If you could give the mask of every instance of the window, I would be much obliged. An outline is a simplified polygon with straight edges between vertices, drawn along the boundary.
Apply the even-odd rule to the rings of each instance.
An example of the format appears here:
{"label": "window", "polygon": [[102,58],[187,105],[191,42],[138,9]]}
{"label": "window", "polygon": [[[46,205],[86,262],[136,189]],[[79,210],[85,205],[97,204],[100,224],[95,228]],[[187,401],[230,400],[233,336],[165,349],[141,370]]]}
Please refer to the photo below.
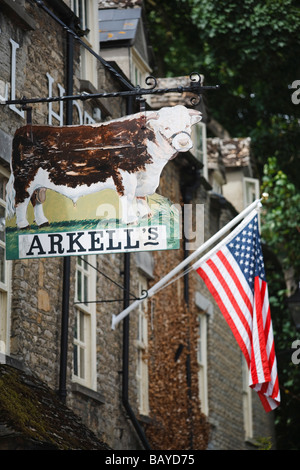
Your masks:
{"label": "window", "polygon": [[96,256],[77,257],[76,268],[75,305],[75,320],[74,331],[73,354],[73,380],[85,386],[95,390],[96,388],[96,304],[90,301],[95,301],[96,291],[96,272],[93,266],[96,262]]}
{"label": "window", "polygon": [[199,122],[192,126],[192,132],[193,148],[190,150],[196,159],[200,161],[203,165],[203,176],[208,180],[207,157],[207,153],[206,130],[206,126],[203,122]]}
{"label": "window", "polygon": [[88,2],[85,0],[72,0],[72,9],[77,17],[80,19],[80,28],[84,31],[89,28],[88,27]]}
{"label": "window", "polygon": [[252,411],[252,397],[251,393],[252,389],[249,386],[249,372],[248,367],[246,361],[244,357],[242,357],[242,369],[243,391],[243,405],[244,423],[245,439],[249,439],[253,438],[253,432]]}
{"label": "window", "polygon": [[244,203],[244,207],[246,207],[259,198],[259,180],[254,178],[244,177],[243,180],[243,187]]}
{"label": "window", "polygon": [[[139,411],[141,415],[147,416],[149,413],[148,379],[148,361],[147,357],[148,349],[148,323],[146,315],[147,311],[147,302],[141,302],[138,308],[138,326],[136,346],[137,348],[137,378],[138,400]],[[143,290],[147,290],[147,280],[145,276],[139,275],[139,291],[141,296]]]}
{"label": "window", "polygon": [[135,86],[140,85],[138,86],[144,87],[145,85],[144,81],[149,74],[150,70],[149,68],[138,52],[133,48],[131,51],[131,71],[130,78],[132,82]]}
{"label": "window", "polygon": [[[83,31],[85,31],[85,35],[82,39],[94,52],[98,53],[99,51],[98,15],[98,2],[91,0],[71,0],[71,8],[75,14],[80,20],[80,26]],[[81,51],[81,79],[91,82],[95,88],[98,88],[97,69],[97,59],[86,49],[82,46]]]}
{"label": "window", "polygon": [[9,329],[10,307],[10,303],[11,263],[6,261],[5,246],[5,214],[6,186],[8,181],[9,175],[8,171],[0,165],[0,352],[2,353],[9,354]]}
{"label": "window", "polygon": [[207,380],[207,318],[205,313],[203,313],[198,316],[199,325],[198,330],[197,358],[199,370],[198,371],[199,398],[201,402],[201,409],[204,414],[208,415],[208,403]]}
{"label": "window", "polygon": [[[140,86],[142,88],[147,87],[145,80],[151,73],[151,69],[136,49],[134,47],[131,49],[130,62],[130,73],[129,78],[132,83],[136,86]],[[145,96],[146,101],[150,104],[151,100],[150,94]]]}

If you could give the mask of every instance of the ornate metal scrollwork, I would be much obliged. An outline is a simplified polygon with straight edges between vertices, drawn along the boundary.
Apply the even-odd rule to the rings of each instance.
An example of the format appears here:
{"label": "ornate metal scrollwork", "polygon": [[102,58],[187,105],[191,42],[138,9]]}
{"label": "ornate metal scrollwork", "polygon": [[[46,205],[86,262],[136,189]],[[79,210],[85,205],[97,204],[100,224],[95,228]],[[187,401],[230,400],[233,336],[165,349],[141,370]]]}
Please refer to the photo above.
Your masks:
{"label": "ornate metal scrollwork", "polygon": [[[152,90],[156,88],[157,86],[157,80],[154,76],[150,75],[146,77],[145,82],[147,86],[150,86],[146,89],[151,90]],[[151,84],[152,81],[152,86]]]}
{"label": "ornate metal scrollwork", "polygon": [[53,102],[73,100],[80,100],[82,101],[90,99],[99,98],[126,97],[133,96],[141,100],[144,95],[163,94],[174,92],[181,93],[190,93],[196,95],[191,98],[192,105],[194,106],[200,102],[201,96],[206,90],[218,89],[219,85],[213,86],[203,86],[201,75],[197,72],[190,73],[190,82],[189,86],[180,85],[176,87],[168,88],[157,88],[158,82],[156,78],[151,75],[146,78],[145,82],[148,88],[141,88],[139,85],[126,91],[106,92],[91,94],[84,92],[79,95],[66,96],[66,95],[54,97],[34,98],[28,99],[24,97],[18,100],[17,99],[13,100],[0,101],[0,105],[18,104],[24,106],[31,103]]}
{"label": "ornate metal scrollwork", "polygon": [[142,294],[139,298],[138,300],[142,300],[147,298],[148,296],[148,291],[146,290],[142,290],[141,293]]}
{"label": "ornate metal scrollwork", "polygon": [[199,92],[202,87],[202,79],[201,75],[197,72],[192,72],[189,77],[190,79],[190,84],[192,93],[194,89],[196,97],[195,95],[190,98],[191,106],[195,106],[201,103],[202,97],[201,93]]}
{"label": "ornate metal scrollwork", "polygon": [[202,84],[202,80],[201,75],[197,72],[192,72],[189,77],[190,77],[190,81],[192,82],[196,82],[200,84]]}

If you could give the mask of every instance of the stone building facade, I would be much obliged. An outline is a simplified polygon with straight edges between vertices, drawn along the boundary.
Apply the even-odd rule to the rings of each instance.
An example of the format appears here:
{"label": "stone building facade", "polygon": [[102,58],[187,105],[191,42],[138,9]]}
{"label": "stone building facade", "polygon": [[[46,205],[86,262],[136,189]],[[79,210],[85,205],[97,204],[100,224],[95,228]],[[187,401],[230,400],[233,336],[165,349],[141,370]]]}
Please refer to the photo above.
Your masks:
{"label": "stone building facade", "polygon": [[[141,310],[131,313],[129,319],[111,330],[111,318],[124,309],[128,290],[138,297],[142,289],[148,289],[189,254],[181,237],[180,250],[125,254],[94,255],[87,258],[71,257],[68,278],[65,258],[45,258],[10,261],[1,260],[1,362],[23,368],[36,376],[59,395],[62,399],[100,439],[113,449],[120,450],[149,448],[156,449],[251,449],[249,442],[257,437],[272,435],[272,415],[266,415],[257,399],[244,391],[241,354],[223,318],[210,295],[195,273],[181,278],[142,305]],[[90,62],[82,45],[74,40],[71,78],[67,65],[69,35],[60,23],[34,1],[20,0],[2,0],[0,23],[0,94],[2,100],[26,97],[48,97],[65,93],[72,81],[72,94],[125,90],[124,86],[108,67],[94,57]],[[211,186],[205,178],[205,166],[190,152],[170,162],[163,171],[158,192],[178,206],[186,218],[185,207],[199,208],[198,219],[201,229],[201,241],[206,240],[235,215],[237,211],[221,195],[211,192]],[[137,101],[130,105],[126,98],[117,97],[109,99],[100,98],[73,103],[71,117],[66,103],[37,103],[32,105],[32,123],[56,125],[83,124],[116,118],[140,110]],[[26,123],[27,112],[18,106],[0,105],[0,168],[3,188],[8,179],[12,139],[15,131]],[[79,2],[43,1],[47,9],[95,48],[95,37],[84,37],[85,23],[79,23],[76,15]],[[118,2],[99,2],[99,8],[116,8]],[[122,71],[110,56],[110,64],[124,76]],[[162,105],[156,101],[149,105],[156,109]],[[141,6],[141,2],[130,3],[129,8]],[[252,418],[245,417],[245,411],[250,409]],[[86,2],[92,10],[95,2]],[[64,347],[66,363],[62,361]],[[67,297],[64,289],[67,281]]]}

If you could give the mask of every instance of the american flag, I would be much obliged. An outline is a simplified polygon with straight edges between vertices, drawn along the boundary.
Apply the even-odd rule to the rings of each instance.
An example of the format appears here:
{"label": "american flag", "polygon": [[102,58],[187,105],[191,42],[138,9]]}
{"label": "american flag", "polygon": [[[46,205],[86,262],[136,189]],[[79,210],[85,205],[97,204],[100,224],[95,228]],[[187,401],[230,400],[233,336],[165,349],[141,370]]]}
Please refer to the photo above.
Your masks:
{"label": "american flag", "polygon": [[222,241],[206,255],[192,266],[202,278],[215,299],[247,361],[249,372],[249,384],[258,394],[264,407],[267,412],[276,408],[280,403],[280,397],[274,341],[267,286],[258,223],[258,212],[254,210]]}

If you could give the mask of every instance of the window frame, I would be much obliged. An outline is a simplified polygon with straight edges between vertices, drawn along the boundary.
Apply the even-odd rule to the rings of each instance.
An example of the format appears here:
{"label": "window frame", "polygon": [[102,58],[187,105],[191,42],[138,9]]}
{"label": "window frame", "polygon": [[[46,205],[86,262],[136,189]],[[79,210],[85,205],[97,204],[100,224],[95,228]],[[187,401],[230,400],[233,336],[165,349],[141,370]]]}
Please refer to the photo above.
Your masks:
{"label": "window frame", "polygon": [[[148,329],[147,306],[147,302],[141,302],[138,307],[137,318],[137,337],[135,343],[137,352],[136,367],[137,394],[138,409],[141,416],[149,416],[150,411],[149,402],[149,370],[147,353],[148,355]],[[148,284],[147,277],[139,273],[138,282],[139,292],[142,293],[142,291],[148,289]]]}
{"label": "window frame", "polygon": [[253,417],[252,394],[252,390],[249,384],[249,371],[247,363],[243,355],[242,358],[242,383],[243,405],[243,414],[244,424],[245,440],[251,440],[253,437]]}
{"label": "window frame", "polygon": [[[96,255],[86,255],[81,257],[76,257],[75,276],[75,294],[74,317],[73,357],[72,376],[73,381],[93,390],[97,390],[96,375],[96,303],[94,302],[96,295],[96,285],[97,279],[95,266],[97,260]],[[81,286],[84,297],[78,295],[79,277],[79,273],[82,280]]]}
{"label": "window frame", "polygon": [[[70,8],[79,19],[82,30],[86,31],[86,35],[81,38],[83,42],[95,52],[99,54],[100,42],[98,29],[98,3],[93,0],[71,0],[71,4]],[[80,79],[89,81],[98,90],[98,78],[97,59],[88,50],[81,46],[81,56]],[[80,10],[84,12],[82,16]],[[82,3],[83,7],[79,8]]]}
{"label": "window frame", "polygon": [[202,169],[202,173],[205,179],[208,179],[207,151],[207,133],[206,124],[202,122],[199,122],[192,126],[192,133],[191,135],[193,143],[193,147],[190,151],[195,158],[202,163],[203,167]]}
{"label": "window frame", "polygon": [[207,417],[209,413],[208,398],[208,380],[207,375],[208,371],[207,360],[207,316],[205,312],[203,312],[198,314],[198,327],[197,350],[198,376],[198,383],[199,399],[201,403],[201,410]]}
{"label": "window frame", "polygon": [[[152,73],[152,69],[150,67],[142,57],[135,47],[132,47],[130,51],[129,70],[129,78],[135,87],[136,86],[144,87],[146,82],[146,78]],[[149,95],[145,97],[146,101],[149,105],[151,101],[151,96]]]}
{"label": "window frame", "polygon": [[3,194],[0,194],[0,207],[4,208],[3,221],[3,240],[0,239],[0,248],[3,249],[3,254],[4,280],[0,279],[0,353],[10,355],[10,327],[11,305],[11,285],[12,281],[11,277],[12,269],[12,262],[7,260],[6,259],[5,227],[5,212],[6,208],[5,187],[8,182],[10,174],[6,168],[0,164],[0,174],[7,180],[5,186],[3,186]]}
{"label": "window frame", "polygon": [[260,194],[260,189],[259,180],[255,178],[248,177],[244,177],[243,180],[243,189],[244,207],[248,207],[254,201],[259,198]]}

